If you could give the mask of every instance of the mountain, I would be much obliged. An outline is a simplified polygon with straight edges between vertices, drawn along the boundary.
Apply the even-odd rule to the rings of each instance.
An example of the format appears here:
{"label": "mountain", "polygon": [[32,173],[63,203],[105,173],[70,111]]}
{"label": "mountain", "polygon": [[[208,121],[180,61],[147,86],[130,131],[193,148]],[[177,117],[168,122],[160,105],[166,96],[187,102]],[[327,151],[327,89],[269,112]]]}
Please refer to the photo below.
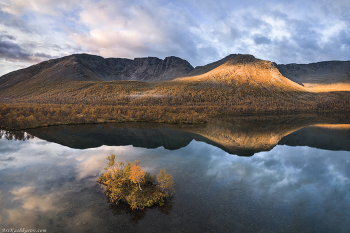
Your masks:
{"label": "mountain", "polygon": [[150,81],[163,81],[173,79],[185,75],[194,69],[188,62],[177,57],[168,57],[163,60],[155,57],[129,59],[117,58],[105,58],[98,56],[86,54],[76,54],[43,62],[24,69],[15,71],[0,77],[0,86],[12,86],[20,82],[36,82],[61,80],[68,81],[100,81],[123,80]]}
{"label": "mountain", "polygon": [[[228,113],[239,113],[248,112],[252,113],[275,112],[293,112],[322,110],[348,110],[350,92],[326,93],[320,94],[313,88],[301,85],[283,76],[280,71],[283,67],[269,61],[256,58],[252,55],[244,54],[232,54],[216,62],[207,65],[194,68],[186,61],[176,57],[168,57],[163,60],[154,57],[129,59],[117,58],[106,58],[85,54],[78,54],[42,62],[21,70],[15,71],[0,77],[0,101],[16,103],[74,104],[115,106],[154,107],[159,106],[163,108],[170,106],[177,108],[191,106],[200,108],[198,116],[203,119],[209,114]],[[165,112],[159,108],[152,110],[159,113],[155,115],[148,110],[147,117],[159,122],[159,117],[167,116],[167,120],[175,118],[170,114],[177,112],[174,110]],[[110,115],[109,119],[141,119],[144,114],[131,117],[131,112],[119,118],[115,115]],[[188,122],[189,116],[180,117],[177,115],[182,122]],[[211,111],[205,110],[199,106],[212,106]],[[180,110],[183,115],[189,114],[188,110]],[[347,69],[344,65],[342,72],[344,76]],[[95,115],[90,112],[92,119],[96,119]],[[100,117],[100,119],[105,119],[106,115]]]}
{"label": "mountain", "polygon": [[308,89],[286,78],[280,73],[275,64],[269,61],[258,59],[251,55],[237,54],[239,55],[231,55],[221,60],[214,64],[209,64],[208,66],[197,68],[190,72],[193,74],[197,73],[200,75],[175,79],[174,81],[193,82],[222,82],[233,85],[237,89],[246,89],[246,87],[267,92],[270,92],[277,89],[280,91],[297,91],[308,92]]}
{"label": "mountain", "polygon": [[218,61],[206,65],[193,68],[191,64],[185,60],[174,56],[168,57],[163,60],[155,57],[137,58],[133,59],[117,58],[104,58],[100,56],[85,54],[75,54],[64,57],[45,61],[35,65],[9,73],[0,77],[0,90],[11,88],[16,86],[25,89],[29,86],[41,85],[43,82],[92,81],[113,81],[122,80],[145,81],[149,82],[158,81],[167,81],[177,79],[182,81],[223,82],[234,84],[238,90],[246,86],[253,87],[269,92],[273,88],[277,88],[282,91],[290,90],[295,91],[311,91],[315,85],[341,83],[350,85],[350,62],[332,61],[307,64],[296,64],[278,65],[272,62],[258,59],[251,55],[239,54],[232,54]]}
{"label": "mountain", "polygon": [[316,91],[340,91],[338,90],[346,91],[350,91],[350,61],[325,61],[321,62],[306,64],[285,64],[287,65],[280,64],[276,66],[282,75],[291,80],[295,82],[310,88]]}
{"label": "mountain", "polygon": [[293,81],[301,84],[304,83],[324,83],[328,84],[338,82],[343,82],[350,83],[350,61],[325,61],[321,62],[306,64],[297,64],[293,63],[284,65],[285,64],[280,64],[276,65],[276,66],[283,76],[287,77]]}

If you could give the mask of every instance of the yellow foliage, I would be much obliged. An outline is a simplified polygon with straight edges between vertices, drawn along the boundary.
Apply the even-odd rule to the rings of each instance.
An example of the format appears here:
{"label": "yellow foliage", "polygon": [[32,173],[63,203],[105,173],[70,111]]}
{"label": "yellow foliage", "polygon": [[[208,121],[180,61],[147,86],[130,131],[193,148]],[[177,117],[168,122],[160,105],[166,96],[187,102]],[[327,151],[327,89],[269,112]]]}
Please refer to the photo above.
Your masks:
{"label": "yellow foliage", "polygon": [[[127,162],[126,167],[123,162],[115,162],[115,155],[113,155],[107,157],[108,163],[106,170],[97,180],[101,187],[105,189],[106,195],[109,196],[110,200],[117,203],[121,201],[124,201],[129,204],[132,209],[141,209],[147,206],[151,206],[155,204],[162,205],[164,204],[164,198],[172,194],[173,192],[173,183],[171,174],[166,174],[163,168],[159,179],[162,186],[157,187],[155,184],[155,176],[152,176],[144,171],[142,169],[139,165],[139,160],[134,163]],[[130,181],[138,185],[135,186],[129,186]]]}

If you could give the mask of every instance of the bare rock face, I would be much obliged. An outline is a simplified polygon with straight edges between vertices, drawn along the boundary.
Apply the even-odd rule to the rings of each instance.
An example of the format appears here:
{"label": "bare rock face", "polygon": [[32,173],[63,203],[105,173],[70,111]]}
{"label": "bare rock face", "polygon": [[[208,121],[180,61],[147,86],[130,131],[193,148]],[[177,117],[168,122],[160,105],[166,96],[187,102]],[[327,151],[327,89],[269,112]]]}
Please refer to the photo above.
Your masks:
{"label": "bare rock face", "polygon": [[164,59],[164,60],[154,57],[140,58],[136,58],[133,60],[117,58],[109,58],[105,60],[109,66],[114,74],[116,78],[115,80],[127,80],[150,81],[164,81],[169,80],[186,75],[194,68],[186,61],[177,57],[172,56]]}
{"label": "bare rock face", "polygon": [[281,64],[277,65],[276,66],[282,75],[300,84],[307,83],[334,84],[332,83],[350,83],[350,61],[325,61],[321,62],[306,64],[296,64],[294,63],[285,65]]}

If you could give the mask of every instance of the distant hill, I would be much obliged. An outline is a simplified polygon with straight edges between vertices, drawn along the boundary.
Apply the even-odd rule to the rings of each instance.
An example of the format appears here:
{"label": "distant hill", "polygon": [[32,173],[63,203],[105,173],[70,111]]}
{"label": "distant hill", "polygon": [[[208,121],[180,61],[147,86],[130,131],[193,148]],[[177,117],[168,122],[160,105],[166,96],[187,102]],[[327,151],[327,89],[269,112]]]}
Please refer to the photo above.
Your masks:
{"label": "distant hill", "polygon": [[321,62],[306,64],[285,64],[287,65],[280,64],[276,66],[282,75],[295,82],[310,88],[316,91],[350,91],[350,61],[325,61]]}
{"label": "distant hill", "polygon": [[306,64],[285,64],[287,65],[280,64],[276,66],[283,76],[287,77],[293,81],[301,84],[304,83],[322,83],[329,84],[337,82],[343,82],[350,83],[350,61],[325,61],[321,62]]}

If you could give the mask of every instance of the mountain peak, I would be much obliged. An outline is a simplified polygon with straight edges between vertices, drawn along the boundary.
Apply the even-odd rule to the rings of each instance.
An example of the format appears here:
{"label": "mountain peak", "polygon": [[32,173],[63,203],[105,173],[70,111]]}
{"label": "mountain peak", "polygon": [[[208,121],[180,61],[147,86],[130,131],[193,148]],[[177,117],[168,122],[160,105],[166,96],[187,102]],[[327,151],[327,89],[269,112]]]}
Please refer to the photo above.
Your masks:
{"label": "mountain peak", "polygon": [[237,55],[230,57],[230,60],[229,61],[236,63],[251,63],[257,61],[255,60],[259,60],[261,59],[256,59],[253,55],[247,54],[237,54]]}

